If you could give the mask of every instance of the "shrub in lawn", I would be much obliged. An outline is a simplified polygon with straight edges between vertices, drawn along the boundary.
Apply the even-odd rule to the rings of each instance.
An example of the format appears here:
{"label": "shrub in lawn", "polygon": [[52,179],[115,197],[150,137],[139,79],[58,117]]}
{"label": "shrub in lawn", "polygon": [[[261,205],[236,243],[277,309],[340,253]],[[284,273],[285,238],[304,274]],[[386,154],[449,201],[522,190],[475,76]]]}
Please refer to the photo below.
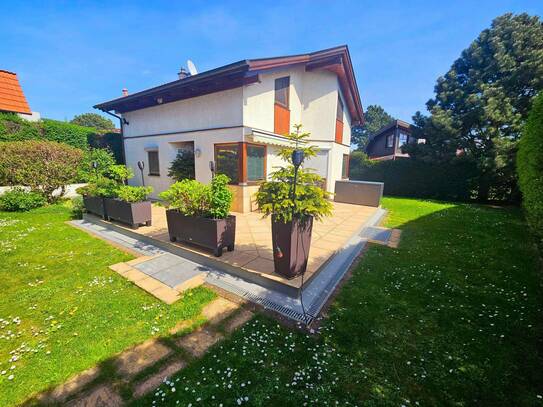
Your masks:
{"label": "shrub in lawn", "polygon": [[29,210],[40,207],[46,204],[46,200],[42,194],[35,192],[25,190],[19,187],[16,187],[0,195],[0,209],[5,211],[14,212],[20,212]]}
{"label": "shrub in lawn", "polygon": [[532,108],[522,134],[519,144],[519,148],[517,158],[517,169],[519,180],[519,184],[523,197],[523,205],[525,209],[527,219],[532,229],[536,235],[540,246],[543,247],[543,151],[540,146],[543,140],[543,91],[534,99]]}
{"label": "shrub in lawn", "polygon": [[149,186],[146,187],[142,186],[133,186],[123,185],[118,188],[117,193],[117,197],[121,200],[130,203],[134,203],[146,201],[148,197],[148,195],[152,193],[153,189]]}
{"label": "shrub in lawn", "polygon": [[73,218],[77,219],[81,219],[83,214],[84,209],[84,205],[82,196],[76,196],[71,199],[71,210]]}
{"label": "shrub in lawn", "polygon": [[172,162],[168,172],[168,176],[178,181],[185,179],[195,179],[195,161],[194,152],[189,150],[181,150],[176,157]]}
{"label": "shrub in lawn", "polygon": [[[0,183],[17,186],[17,185],[28,186],[32,191],[42,193],[49,202],[64,194],[66,186],[76,180],[79,165],[83,155],[82,151],[62,143],[46,141],[29,140],[23,141],[0,143]],[[57,189],[61,191],[55,198],[53,193]]]}

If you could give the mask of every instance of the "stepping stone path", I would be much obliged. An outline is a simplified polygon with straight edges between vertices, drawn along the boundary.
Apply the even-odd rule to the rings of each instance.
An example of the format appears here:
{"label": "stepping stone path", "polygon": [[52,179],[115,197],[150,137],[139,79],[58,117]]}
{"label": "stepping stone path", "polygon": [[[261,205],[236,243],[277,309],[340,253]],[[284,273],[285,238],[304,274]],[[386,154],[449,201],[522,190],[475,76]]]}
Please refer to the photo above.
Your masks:
{"label": "stepping stone path", "polygon": [[136,285],[167,304],[172,304],[180,298],[180,294],[189,289],[194,288],[204,283],[206,273],[208,270],[204,267],[175,255],[168,253],[163,253],[153,256],[142,256],[130,261],[111,265],[109,268],[131,281]]}
{"label": "stepping stone path", "polygon": [[[73,407],[84,407],[88,406],[107,407],[121,406],[154,390],[168,377],[170,377],[182,369],[194,358],[198,358],[204,355],[208,349],[251,319],[254,313],[225,298],[219,297],[202,308],[201,316],[208,321],[205,325],[186,335],[175,338],[178,333],[190,328],[196,321],[182,321],[169,332],[174,336],[174,341],[161,341],[157,339],[151,339],[127,350],[118,355],[113,362],[115,373],[102,373],[99,367],[92,368],[74,377],[51,391],[38,396],[38,401],[44,405],[65,405]],[[130,400],[122,399],[121,394],[131,394]],[[145,375],[146,370],[154,372]]]}

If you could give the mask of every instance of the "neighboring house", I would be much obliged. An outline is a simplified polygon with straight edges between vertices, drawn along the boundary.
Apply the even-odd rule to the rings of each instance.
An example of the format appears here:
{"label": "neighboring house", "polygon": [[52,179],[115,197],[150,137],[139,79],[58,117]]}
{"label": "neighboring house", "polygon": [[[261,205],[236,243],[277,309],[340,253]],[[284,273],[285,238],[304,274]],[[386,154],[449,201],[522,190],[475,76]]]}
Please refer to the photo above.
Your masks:
{"label": "neighboring house", "polygon": [[260,182],[268,178],[275,168],[284,164],[278,153],[278,148],[290,144],[284,135],[292,131],[295,124],[303,124],[303,131],[311,133],[311,143],[319,147],[319,154],[304,165],[314,169],[326,179],[325,188],[333,193],[336,180],[348,177],[348,165],[352,124],[363,124],[363,111],[347,45],[307,54],[241,61],[191,76],[181,69],[179,80],[133,94],[123,91],[124,96],[95,106],[106,113],[113,111],[121,116],[126,163],[139,175],[131,181],[136,185],[142,184],[137,162],[142,160],[145,164],[144,177],[145,184],[154,187],[154,198],[174,181],[167,176],[169,166],[181,149],[194,150],[196,179],[205,183],[211,182],[213,166],[218,173],[226,173],[231,179],[235,198],[233,210],[245,213],[254,209],[253,196]]}
{"label": "neighboring house", "polygon": [[402,152],[402,146],[409,143],[416,143],[417,139],[412,136],[411,128],[410,124],[400,120],[394,120],[393,122],[381,128],[378,132],[371,136],[366,148],[366,153],[370,159],[381,160],[395,159],[399,157],[404,158],[409,157],[409,155]]}
{"label": "neighboring house", "polygon": [[0,112],[9,112],[18,114],[21,117],[30,121],[36,121],[40,120],[40,114],[37,112],[32,112],[29,106],[21,87],[16,73],[0,69]]}

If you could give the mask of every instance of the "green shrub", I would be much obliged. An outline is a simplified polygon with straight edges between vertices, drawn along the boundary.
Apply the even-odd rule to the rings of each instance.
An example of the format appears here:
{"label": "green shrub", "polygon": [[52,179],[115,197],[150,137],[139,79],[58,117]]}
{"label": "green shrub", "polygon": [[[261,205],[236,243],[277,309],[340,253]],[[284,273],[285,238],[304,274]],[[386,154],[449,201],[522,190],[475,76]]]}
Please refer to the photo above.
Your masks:
{"label": "green shrub", "polygon": [[[112,153],[108,149],[98,148],[92,148],[84,153],[78,172],[78,179],[82,182],[88,182],[98,175],[104,175],[109,173],[112,166],[116,165],[115,159]],[[92,163],[97,162],[97,169],[93,168]]]}
{"label": "green shrub", "polygon": [[543,137],[543,91],[534,99],[532,107],[519,142],[519,148],[517,158],[517,169],[519,180],[519,184],[523,198],[523,206],[525,210],[527,219],[531,228],[537,237],[539,245],[543,248],[543,151],[542,147]]}
{"label": "green shrub", "polygon": [[[295,194],[293,187],[295,179],[295,168],[292,162],[292,154],[295,148],[304,151],[304,159],[316,155],[317,149],[313,146],[304,143],[305,139],[309,137],[311,133],[300,133],[302,125],[295,125],[296,131],[287,135],[296,147],[283,147],[278,154],[289,164],[270,175],[272,180],[262,183],[256,195],[256,200],[259,208],[265,216],[274,215],[276,220],[286,223],[291,221],[294,217],[303,221],[307,220],[310,215],[318,220],[325,216],[331,216],[332,206],[328,199],[330,194],[322,188],[323,178],[307,169],[299,168],[297,174]],[[299,146],[303,143],[303,148]]]}
{"label": "green shrub", "polygon": [[54,201],[53,191],[60,189],[60,196],[64,195],[65,187],[76,180],[79,166],[83,155],[82,151],[61,143],[46,141],[28,140],[30,141],[21,141],[0,143],[0,184],[18,186],[16,185],[27,186],[33,191],[42,193],[49,202]]}
{"label": "green shrub", "polygon": [[48,119],[44,119],[40,122],[43,129],[43,135],[46,140],[65,143],[73,147],[85,150],[88,146],[87,139],[98,131],[93,128],[84,127],[69,123]]}
{"label": "green shrub", "polygon": [[117,197],[120,186],[116,181],[111,179],[104,176],[99,176],[95,178],[85,186],[81,187],[76,190],[77,193],[84,196],[111,198]]}
{"label": "green shrub", "polygon": [[5,211],[14,212],[26,211],[46,205],[46,199],[42,194],[35,192],[25,190],[19,187],[16,187],[0,195],[0,209]]}
{"label": "green shrub", "polygon": [[97,133],[89,135],[87,139],[87,142],[90,148],[101,149],[106,149],[110,150],[113,154],[116,163],[119,164],[124,163],[122,148],[122,141],[120,133],[110,132],[104,133]]}
{"label": "green shrub", "polygon": [[351,168],[350,178],[356,180],[384,182],[384,195],[463,201],[472,200],[476,186],[474,182],[477,170],[474,164],[468,160],[459,158],[447,164],[438,165],[410,158],[402,158],[397,160],[375,161],[370,164]]}
{"label": "green shrub", "polygon": [[76,196],[71,199],[70,204],[72,215],[74,219],[81,219],[83,215],[84,209],[84,205],[83,201],[82,196]]}
{"label": "green shrub", "polygon": [[128,179],[129,179],[135,176],[131,168],[124,165],[114,165],[109,167],[106,175],[110,178],[114,180],[121,185],[126,185]]}
{"label": "green shrub", "polygon": [[185,179],[195,179],[195,161],[194,152],[189,150],[184,150],[179,153],[174,160],[173,160],[169,169],[168,176],[178,181]]}
{"label": "green shrub", "polygon": [[39,122],[31,122],[20,117],[13,113],[0,113],[0,141],[22,141],[34,139],[43,139],[43,132]]}
{"label": "green shrub", "polygon": [[31,122],[21,118],[15,114],[11,113],[0,113],[0,141],[5,141],[9,142],[14,141],[41,140],[55,141],[67,144],[73,147],[85,150],[88,148],[88,140],[93,138],[99,131],[93,128],[80,126],[65,122],[50,119],[46,119],[36,122]]}
{"label": "green shrub", "polygon": [[147,200],[149,194],[152,194],[153,188],[149,186],[146,187],[142,186],[132,186],[124,185],[120,186],[117,192],[117,197],[122,200],[129,203],[134,203],[141,202]]}
{"label": "green shrub", "polygon": [[186,179],[172,184],[169,189],[159,194],[159,197],[165,201],[165,205],[171,209],[175,209],[186,216],[193,216],[220,219],[227,217],[232,203],[232,194],[228,187],[229,178],[223,174],[219,174],[213,178],[211,185],[206,185],[194,180],[190,180]]}

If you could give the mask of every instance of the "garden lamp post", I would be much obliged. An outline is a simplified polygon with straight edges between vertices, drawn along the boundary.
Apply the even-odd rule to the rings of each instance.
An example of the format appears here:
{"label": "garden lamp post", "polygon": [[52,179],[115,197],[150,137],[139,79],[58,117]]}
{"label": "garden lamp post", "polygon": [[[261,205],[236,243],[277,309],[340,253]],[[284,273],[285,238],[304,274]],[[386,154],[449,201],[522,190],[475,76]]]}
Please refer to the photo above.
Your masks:
{"label": "garden lamp post", "polygon": [[95,173],[95,177],[97,177],[97,173],[98,163],[97,161],[92,161],[92,163],[91,164],[93,169]]}
{"label": "garden lamp post", "polygon": [[296,186],[297,182],[298,170],[302,163],[304,159],[304,151],[300,149],[295,149],[292,153],[291,157],[293,165],[294,165],[294,175],[293,186],[292,191],[293,189],[292,199],[294,204],[293,207],[293,218],[295,213],[296,205]]}
{"label": "garden lamp post", "polygon": [[145,186],[144,177],[143,171],[145,167],[144,161],[138,161],[137,164],[139,169],[140,169],[142,181],[142,186]]}

